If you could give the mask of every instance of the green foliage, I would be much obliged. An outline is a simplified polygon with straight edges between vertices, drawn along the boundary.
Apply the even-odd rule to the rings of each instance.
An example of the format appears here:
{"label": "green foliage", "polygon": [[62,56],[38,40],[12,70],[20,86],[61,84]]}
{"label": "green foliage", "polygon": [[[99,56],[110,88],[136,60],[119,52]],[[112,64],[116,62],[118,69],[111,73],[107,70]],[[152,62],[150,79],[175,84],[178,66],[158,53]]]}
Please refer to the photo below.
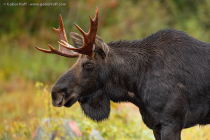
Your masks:
{"label": "green foliage", "polygon": [[[182,30],[198,37],[199,39],[203,37],[195,33],[200,32],[201,35],[205,33],[208,37],[204,38],[205,42],[209,40],[209,35],[207,31],[210,29],[209,21],[210,11],[208,7],[210,6],[209,0],[194,1],[192,0],[172,0],[164,1],[160,0],[136,1],[113,0],[99,1],[93,0],[83,1],[59,1],[59,3],[64,3],[66,6],[30,6],[30,4],[37,3],[56,3],[57,1],[52,2],[52,1],[35,0],[29,1],[27,6],[6,6],[8,4],[21,2],[19,0],[15,0],[12,2],[4,0],[0,6],[0,11],[1,15],[0,22],[1,27],[0,32],[2,34],[8,33],[15,34],[16,37],[21,33],[27,33],[31,35],[39,36],[40,32],[43,28],[49,30],[53,27],[58,27],[58,16],[60,13],[63,17],[65,26],[68,32],[77,30],[72,23],[76,23],[82,27],[87,32],[89,28],[89,23],[88,14],[94,17],[96,4],[99,8],[99,28],[98,33],[105,41],[109,41],[122,38],[123,39],[139,39],[156,31],[165,28],[175,28],[179,30]],[[5,6],[4,7],[3,3],[7,4]]]}

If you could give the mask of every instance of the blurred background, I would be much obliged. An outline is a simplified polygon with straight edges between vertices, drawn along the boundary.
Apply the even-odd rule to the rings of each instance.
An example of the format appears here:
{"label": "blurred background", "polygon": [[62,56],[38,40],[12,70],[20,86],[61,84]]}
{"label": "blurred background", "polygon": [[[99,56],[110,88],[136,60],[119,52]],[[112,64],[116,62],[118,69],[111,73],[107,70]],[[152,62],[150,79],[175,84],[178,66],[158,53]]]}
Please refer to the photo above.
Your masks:
{"label": "blurred background", "polygon": [[[79,33],[74,24],[75,23],[87,32],[90,25],[88,15],[94,17],[96,6],[99,8],[99,24],[97,34],[106,42],[121,40],[130,40],[141,39],[161,29],[170,28],[181,30],[198,39],[206,42],[210,42],[210,0],[107,0],[100,1],[98,0],[73,0],[65,1],[32,0],[28,2],[17,0],[2,0],[0,3],[0,139],[31,139],[32,134],[40,124],[42,119],[47,118],[60,118],[71,119],[77,122],[85,138],[91,133],[90,129],[95,129],[99,131],[104,138],[116,140],[129,139],[151,140],[155,138],[152,133],[143,123],[137,108],[129,103],[123,103],[119,104],[111,103],[112,109],[109,120],[98,123],[92,121],[83,114],[77,102],[72,108],[56,108],[51,105],[50,91],[55,81],[75,63],[76,59],[70,59],[55,55],[42,53],[34,48],[35,46],[47,49],[49,44],[58,49],[57,37],[52,27],[59,28],[59,14],[61,14],[63,19],[66,32],[70,42],[72,43],[69,36],[70,31]],[[210,140],[209,126],[201,127],[197,126],[189,129],[183,130],[182,135],[182,140],[190,140],[195,139]],[[56,134],[58,140],[64,134],[60,131]],[[57,123],[52,129],[60,129]]]}

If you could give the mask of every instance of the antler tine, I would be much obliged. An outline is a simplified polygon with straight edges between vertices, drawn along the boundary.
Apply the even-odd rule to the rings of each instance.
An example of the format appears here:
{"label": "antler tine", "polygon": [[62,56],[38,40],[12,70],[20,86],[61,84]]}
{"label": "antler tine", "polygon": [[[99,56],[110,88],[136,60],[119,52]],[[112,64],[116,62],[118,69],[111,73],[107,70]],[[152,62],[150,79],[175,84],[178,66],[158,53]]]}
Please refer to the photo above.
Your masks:
{"label": "antler tine", "polygon": [[50,50],[43,49],[35,46],[35,48],[43,52],[48,53],[52,53],[52,51]]}
{"label": "antler tine", "polygon": [[89,32],[87,33],[84,32],[78,25],[74,24],[77,28],[82,34],[84,37],[84,45],[82,47],[78,48],[73,48],[68,46],[69,44],[64,40],[60,42],[64,42],[59,44],[61,44],[65,47],[71,50],[75,50],[73,51],[83,54],[88,55],[89,58],[92,58],[93,56],[93,46],[95,41],[98,25],[98,7],[96,7],[96,11],[95,18],[92,20],[91,16],[89,16],[91,22]]}
{"label": "antler tine", "polygon": [[84,36],[88,35],[76,24],[74,24],[77,28],[83,35]]}
{"label": "antler tine", "polygon": [[[58,54],[59,55],[72,58],[80,56],[79,55],[79,54],[72,51],[73,50],[66,49],[63,45],[59,43],[59,50],[57,50],[50,45],[48,43],[48,45],[50,49],[51,50],[46,50],[41,48],[35,47],[37,49],[46,53]],[[63,22],[61,15],[59,15],[60,27],[57,29],[53,28],[57,35],[59,41],[64,40],[66,42],[68,42],[67,39],[64,27]],[[73,47],[72,45],[71,47]]]}

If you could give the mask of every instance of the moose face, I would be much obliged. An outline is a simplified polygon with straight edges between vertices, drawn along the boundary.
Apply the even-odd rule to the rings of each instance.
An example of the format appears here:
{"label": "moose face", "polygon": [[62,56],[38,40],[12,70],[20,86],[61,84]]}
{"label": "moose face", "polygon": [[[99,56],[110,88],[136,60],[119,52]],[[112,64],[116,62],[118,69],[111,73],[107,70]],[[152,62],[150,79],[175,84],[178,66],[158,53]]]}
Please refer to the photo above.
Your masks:
{"label": "moose face", "polygon": [[102,39],[96,35],[97,30],[98,26],[98,7],[96,7],[96,14],[94,19],[90,18],[90,29],[88,33],[85,33],[79,26],[75,25],[82,34],[83,36],[76,33],[70,33],[70,36],[74,43],[75,47],[72,46],[67,43],[68,42],[65,31],[61,15],[59,16],[60,23],[60,27],[57,29],[53,28],[58,36],[59,44],[59,50],[54,49],[51,45],[48,45],[51,50],[47,50],[36,47],[37,49],[46,53],[52,53],[71,58],[75,57],[79,57],[77,61],[72,68],[60,77],[57,81],[53,87],[52,92],[52,102],[53,106],[58,107],[64,106],[68,107],[72,106],[75,102],[79,102],[84,113],[93,120],[100,121],[106,118],[108,118],[110,110],[110,100],[108,95],[104,93],[104,83],[106,80],[108,74],[106,61],[106,57],[109,51],[109,49],[106,43],[104,43]]}
{"label": "moose face", "polygon": [[[106,55],[108,52],[108,46],[103,42],[101,38],[97,36],[95,40],[94,49],[94,54],[92,58],[90,58],[86,55],[81,54],[78,59],[76,63],[71,67],[71,69],[61,76],[57,81],[53,87],[52,92],[52,103],[55,107],[59,107],[64,106],[69,107],[73,105],[78,100],[85,114],[94,120],[100,121],[108,117],[110,110],[110,100],[107,95],[103,91],[104,83],[107,77],[107,72]],[[69,33],[76,47],[80,47],[83,43],[83,37],[75,33]]]}
{"label": "moose face", "polygon": [[80,104],[82,109],[87,116],[94,120],[100,121],[108,117],[110,112],[110,100],[108,95],[104,91],[104,84],[106,80],[108,73],[106,61],[106,57],[109,51],[109,48],[106,43],[104,43],[102,39],[96,35],[98,24],[98,6],[96,9],[96,14],[94,19],[90,18],[91,23],[89,32],[85,33],[79,26],[75,25],[79,30],[83,36],[76,33],[70,33],[70,36],[74,43],[75,47],[69,45],[67,39],[61,15],[59,16],[60,22],[60,26],[58,29],[54,29],[58,37],[59,43],[59,50],[54,49],[51,45],[48,45],[51,50],[47,50],[36,47],[37,49],[46,53],[52,53],[71,58],[75,57],[79,57],[76,63],[72,67],[72,68],[60,77],[54,85],[51,93],[52,97],[52,102],[53,106],[58,107],[64,106],[69,107],[73,105],[77,100]]}
{"label": "moose face", "polygon": [[[58,79],[54,86],[52,90],[52,102],[54,106],[59,107],[64,105],[65,106],[69,107],[78,100],[82,97],[87,97],[94,93],[103,88],[103,83],[106,78],[104,69],[106,69],[106,56],[105,52],[107,53],[106,49],[108,49],[108,46],[102,40],[102,39],[97,36],[95,40],[94,49],[94,54],[92,58],[90,58],[86,55],[81,54],[78,59],[76,63],[72,66],[70,70],[68,71]],[[80,47],[83,43],[83,37],[76,33],[70,33],[70,35],[76,47]]]}

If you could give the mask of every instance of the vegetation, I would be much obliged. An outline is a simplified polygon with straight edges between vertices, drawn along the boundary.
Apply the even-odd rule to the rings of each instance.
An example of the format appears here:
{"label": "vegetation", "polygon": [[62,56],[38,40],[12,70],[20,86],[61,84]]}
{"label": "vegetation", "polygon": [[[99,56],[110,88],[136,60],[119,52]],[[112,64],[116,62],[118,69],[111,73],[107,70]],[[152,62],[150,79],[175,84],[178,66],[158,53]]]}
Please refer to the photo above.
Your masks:
{"label": "vegetation", "polygon": [[[50,91],[52,86],[56,80],[74,64],[76,60],[54,55],[48,55],[35,50],[34,46],[47,48],[47,43],[58,48],[57,37],[52,27],[58,28],[59,24],[58,15],[61,14],[63,18],[66,32],[78,32],[72,23],[75,23],[86,31],[89,31],[89,14],[94,17],[96,4],[99,8],[99,24],[98,35],[106,42],[114,40],[125,39],[129,40],[140,39],[165,28],[173,28],[187,32],[190,35],[202,41],[210,42],[210,0],[201,0],[197,1],[193,0],[152,0],[142,1],[132,0],[128,1],[120,0],[116,0],[96,1],[98,0],[63,1],[33,0],[23,7],[19,3],[23,5],[26,1],[18,0],[3,0],[0,5],[0,87],[0,123],[0,139],[30,139],[32,134],[39,124],[42,119],[47,117],[60,118],[70,118],[77,121],[85,137],[90,133],[90,129],[94,128],[100,131],[103,137],[110,139],[140,139],[145,140],[154,139],[152,132],[142,122],[140,115],[136,115],[136,111],[133,111],[129,108],[120,104],[112,103],[112,109],[110,119],[99,123],[94,122],[84,116],[77,103],[71,108],[55,108],[51,106]],[[209,132],[210,126],[201,127],[197,126],[189,129],[183,130],[182,137],[185,140],[198,139],[209,140],[210,136]],[[44,6],[45,3],[59,3],[64,4],[61,6]],[[29,6],[33,3],[43,4],[43,6]],[[20,5],[13,6],[18,3]]]}

